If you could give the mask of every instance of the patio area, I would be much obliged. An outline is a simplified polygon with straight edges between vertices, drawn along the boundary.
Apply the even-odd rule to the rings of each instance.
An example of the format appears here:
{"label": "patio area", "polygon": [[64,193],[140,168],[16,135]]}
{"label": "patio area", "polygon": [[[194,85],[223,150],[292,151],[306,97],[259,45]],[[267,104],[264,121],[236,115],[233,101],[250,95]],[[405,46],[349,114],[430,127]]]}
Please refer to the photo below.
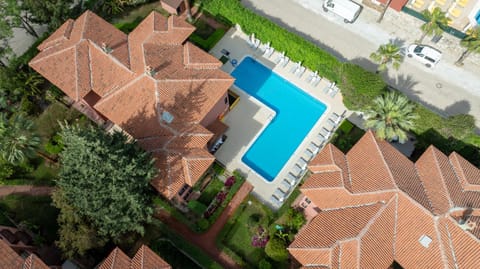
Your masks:
{"label": "patio area", "polygon": [[[331,118],[338,119],[332,115],[348,116],[340,92],[333,94],[332,92],[338,90],[331,82],[325,79],[318,79],[313,83],[314,73],[310,70],[303,70],[302,74],[290,72],[297,67],[302,68],[300,64],[287,60],[278,62],[281,57],[288,58],[282,53],[277,51],[268,45],[268,40],[252,45],[251,37],[242,32],[238,27],[232,27],[209,53],[225,62],[222,68],[225,72],[231,73],[235,66],[240,63],[245,56],[250,56],[313,97],[324,103],[327,107],[325,112],[317,122],[272,182],[267,181],[248,166],[241,160],[243,156],[257,138],[267,126],[275,115],[274,111],[265,105],[235,86],[230,89],[239,96],[239,101],[225,117],[222,121],[230,127],[225,134],[228,138],[215,154],[217,160],[229,170],[238,170],[246,176],[248,181],[254,186],[253,194],[260,200],[274,209],[279,208],[291,193],[307,170],[306,168],[308,161],[316,155],[321,148],[312,146],[312,142],[318,145],[317,138],[320,133],[329,138],[325,130],[332,130],[340,122],[332,122]],[[292,123],[292,128],[296,127]]]}

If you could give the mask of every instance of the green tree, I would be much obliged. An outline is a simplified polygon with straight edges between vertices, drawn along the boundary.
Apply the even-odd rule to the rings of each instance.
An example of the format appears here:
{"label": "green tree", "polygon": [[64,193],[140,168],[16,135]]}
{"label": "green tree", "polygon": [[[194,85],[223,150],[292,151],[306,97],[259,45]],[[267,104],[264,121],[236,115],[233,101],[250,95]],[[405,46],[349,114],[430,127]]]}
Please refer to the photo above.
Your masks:
{"label": "green tree", "polygon": [[9,117],[4,113],[0,113],[0,154],[2,158],[13,165],[17,165],[24,162],[28,159],[34,157],[37,149],[40,144],[41,140],[37,133],[33,121],[21,113],[16,113]]}
{"label": "green tree", "polygon": [[61,190],[57,190],[52,195],[53,205],[61,210],[57,219],[59,226],[58,235],[59,233],[59,239],[56,243],[59,248],[62,249],[63,255],[67,258],[72,258],[77,255],[83,256],[87,250],[95,248],[101,247],[107,243],[106,239],[102,237],[99,237],[94,228],[89,224],[87,220],[76,212],[77,209],[69,204],[66,199],[65,195]]}
{"label": "green tree", "polygon": [[[7,66],[6,62],[1,59],[5,58],[8,59],[12,54],[12,50],[8,43],[9,39],[13,37],[13,33],[11,24],[5,19],[1,19],[0,22],[0,67],[4,67],[3,68]],[[7,6],[6,7],[6,2],[2,1],[0,1],[0,14],[1,16]]]}
{"label": "green tree", "polygon": [[376,133],[376,136],[381,139],[385,139],[390,141],[398,138],[398,140],[402,143],[408,139],[407,132],[415,127],[413,123],[417,116],[413,112],[415,106],[403,95],[401,95],[396,92],[387,92],[385,95],[375,98],[373,106],[365,114],[366,118],[365,127],[373,129]]}
{"label": "green tree", "polygon": [[379,64],[378,69],[377,67],[377,72],[385,71],[388,65],[392,65],[395,70],[398,70],[403,58],[400,53],[400,48],[396,45],[392,43],[388,43],[386,44],[380,45],[376,52],[371,53],[370,58],[374,61]]}
{"label": "green tree", "polygon": [[265,252],[272,260],[280,262],[284,261],[288,259],[289,254],[286,248],[285,242],[281,239],[277,237],[272,237],[268,242],[265,248]]}
{"label": "green tree", "polygon": [[442,34],[443,31],[442,27],[447,26],[451,19],[447,17],[445,12],[442,11],[439,7],[435,7],[432,11],[426,10],[422,11],[422,14],[426,21],[421,27],[422,33],[423,33],[421,37],[418,42],[421,44],[426,36],[438,35]]}
{"label": "green tree", "polygon": [[12,0],[2,0],[1,3],[0,15],[5,22],[11,28],[20,28],[25,30],[26,32],[35,37],[38,38],[39,36],[32,25],[33,21],[32,20],[32,14],[24,10],[22,5],[22,1]]}
{"label": "green tree", "polygon": [[40,1],[36,0],[23,0],[21,5],[21,9],[31,14],[30,18],[32,22],[40,24],[47,24],[51,30],[56,29],[62,24],[70,17],[73,0],[44,0]]}
{"label": "green tree", "polygon": [[[62,222],[65,235],[74,230],[78,223],[83,224],[86,237],[94,236],[103,242],[111,240],[117,243],[127,234],[135,233],[144,234],[144,224],[150,221],[150,217],[153,213],[151,192],[149,182],[155,175],[154,161],[150,156],[127,138],[123,133],[117,132],[110,134],[100,129],[93,127],[82,129],[76,126],[67,126],[62,126],[61,134],[64,148],[60,155],[61,168],[56,182],[64,200],[57,204],[65,218]],[[84,242],[82,247],[76,247],[75,236],[65,237],[62,248],[73,247],[65,250],[76,253],[94,246]],[[95,230],[95,234],[90,233]]]}
{"label": "green tree", "polygon": [[472,53],[475,53],[480,54],[480,26],[477,26],[467,31],[467,34],[463,40],[461,40],[460,45],[465,48],[465,50],[455,64],[461,66],[463,65],[463,61]]}

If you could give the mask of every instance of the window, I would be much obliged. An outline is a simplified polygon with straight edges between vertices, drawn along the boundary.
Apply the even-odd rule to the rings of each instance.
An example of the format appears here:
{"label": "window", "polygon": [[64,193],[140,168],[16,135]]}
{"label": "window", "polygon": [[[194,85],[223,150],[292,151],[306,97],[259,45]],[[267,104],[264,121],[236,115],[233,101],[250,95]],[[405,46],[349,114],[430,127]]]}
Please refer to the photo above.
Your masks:
{"label": "window", "polygon": [[428,248],[430,244],[432,241],[432,239],[426,235],[422,235],[419,239],[420,244],[424,247],[427,248]]}
{"label": "window", "polygon": [[224,103],[227,104],[228,104],[228,96],[226,96],[224,100]]}

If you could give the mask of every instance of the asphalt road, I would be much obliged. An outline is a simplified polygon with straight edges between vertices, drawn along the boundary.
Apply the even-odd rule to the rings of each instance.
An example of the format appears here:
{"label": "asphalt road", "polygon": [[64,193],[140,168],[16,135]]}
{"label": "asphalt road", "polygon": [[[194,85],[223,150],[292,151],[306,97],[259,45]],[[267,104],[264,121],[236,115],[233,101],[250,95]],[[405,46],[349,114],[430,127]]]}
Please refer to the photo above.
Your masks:
{"label": "asphalt road", "polygon": [[[391,40],[405,48],[421,35],[419,28],[421,22],[407,14],[393,11],[388,12],[381,24],[376,23],[379,13],[367,7],[364,8],[360,16],[354,24],[345,24],[342,19],[332,14],[323,12],[321,8],[323,0],[243,0],[243,4],[257,13],[267,17],[281,26],[297,33],[312,41],[341,60],[354,62],[372,71],[376,70],[376,65],[369,60],[369,55],[381,45]],[[445,37],[438,45],[444,46],[442,59],[434,69],[429,69],[412,59],[406,58],[398,71],[390,70],[383,76],[389,84],[405,93],[413,100],[419,101],[431,109],[444,116],[466,113],[473,115],[476,119],[477,130],[480,130],[480,63],[476,63],[474,59],[467,59],[464,67],[460,68],[453,64],[458,57],[460,49],[455,38]]]}

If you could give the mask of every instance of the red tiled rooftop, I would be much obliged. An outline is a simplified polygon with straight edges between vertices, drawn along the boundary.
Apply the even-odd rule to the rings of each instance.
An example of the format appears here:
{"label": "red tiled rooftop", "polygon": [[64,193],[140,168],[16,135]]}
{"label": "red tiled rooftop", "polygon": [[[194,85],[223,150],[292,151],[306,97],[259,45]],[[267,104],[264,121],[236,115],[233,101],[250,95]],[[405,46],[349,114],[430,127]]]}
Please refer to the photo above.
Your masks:
{"label": "red tiled rooftop", "polygon": [[[158,158],[157,167],[165,170],[151,183],[161,193],[167,193],[169,199],[186,183],[190,185],[194,184],[215,158],[206,151],[206,146],[213,134],[200,124],[233,83],[233,78],[219,69],[221,62],[185,40],[196,29],[177,16],[165,17],[155,12],[146,17],[128,36],[88,10],[75,20],[67,21],[38,47],[40,53],[28,64],[62,90],[75,101],[83,100],[99,113],[120,127],[138,141],[145,150],[152,152]],[[160,117],[165,111],[173,115],[173,121],[167,124]]]}
{"label": "red tiled rooftop", "polygon": [[171,266],[145,245],[142,245],[137,251],[134,257],[131,259],[121,250],[117,246],[109,255],[98,267],[98,269],[171,269]]}
{"label": "red tiled rooftop", "polygon": [[[432,146],[414,164],[385,141],[377,141],[371,132],[367,132],[363,138],[347,153],[345,165],[338,166],[333,157],[332,152],[339,152],[333,145],[329,145],[311,162],[312,174],[301,187],[301,191],[322,211],[307,224],[297,235],[289,250],[293,257],[304,266],[310,265],[327,266],[331,268],[387,268],[394,260],[404,268],[480,268],[480,259],[474,254],[480,250],[480,192],[476,190],[480,179],[480,170],[456,153],[447,156]],[[471,231],[461,227],[458,222],[463,214],[472,216],[468,220],[475,223]],[[317,250],[330,253],[330,259],[318,259],[314,254]],[[341,185],[339,179],[346,170],[350,178]],[[330,167],[339,167],[342,171],[320,168]],[[375,206],[377,210],[367,211]]]}

